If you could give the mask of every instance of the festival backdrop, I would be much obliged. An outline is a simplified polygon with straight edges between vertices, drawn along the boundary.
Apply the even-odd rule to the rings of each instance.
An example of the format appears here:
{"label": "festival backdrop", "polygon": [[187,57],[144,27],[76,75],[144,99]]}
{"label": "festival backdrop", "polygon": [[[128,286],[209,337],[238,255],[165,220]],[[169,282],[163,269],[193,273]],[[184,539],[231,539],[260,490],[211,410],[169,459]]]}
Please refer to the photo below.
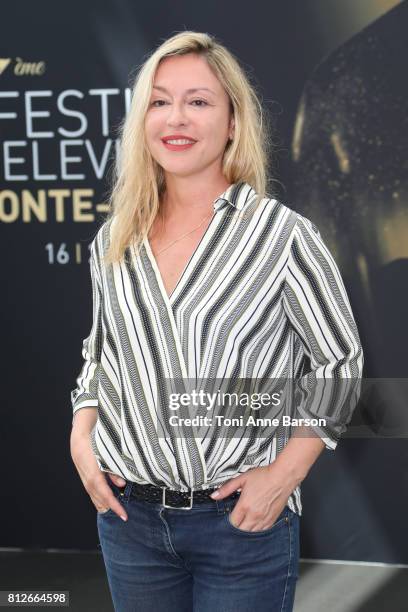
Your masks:
{"label": "festival backdrop", "polygon": [[364,394],[366,435],[343,437],[334,453],[326,449],[302,485],[301,557],[408,563],[406,524],[408,448],[403,429],[387,428],[387,417],[406,409],[407,283],[408,250],[406,69],[408,16],[407,1],[336,0],[228,2],[136,2],[120,0],[57,3],[46,0],[30,3],[18,0],[3,7],[0,25],[0,220],[2,255],[3,386],[1,439],[3,504],[0,538],[1,547],[96,549],[97,541],[95,511],[70,458],[69,439],[72,417],[70,394],[82,364],[82,340],[89,332],[93,312],[87,249],[107,208],[106,200],[118,143],[118,125],[129,107],[132,79],[149,52],[173,33],[188,29],[212,33],[237,56],[258,91],[273,128],[274,147],[270,175],[274,195],[315,222],[339,265],[359,328],[365,355],[365,378],[385,381],[380,390]]}

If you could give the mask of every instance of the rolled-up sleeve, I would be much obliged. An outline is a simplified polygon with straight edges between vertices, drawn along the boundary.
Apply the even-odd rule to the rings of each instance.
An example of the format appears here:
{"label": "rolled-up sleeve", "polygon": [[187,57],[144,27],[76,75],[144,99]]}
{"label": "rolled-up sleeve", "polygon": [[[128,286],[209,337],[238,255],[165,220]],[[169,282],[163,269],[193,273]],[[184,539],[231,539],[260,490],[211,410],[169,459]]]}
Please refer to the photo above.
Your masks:
{"label": "rolled-up sleeve", "polygon": [[308,358],[310,370],[300,376],[295,382],[296,389],[295,400],[296,417],[308,419],[324,419],[324,423],[310,425],[328,449],[334,450],[341,436],[346,430],[359,397],[364,359],[362,347],[346,290],[338,268],[316,226],[309,219],[295,212],[297,218],[292,235],[283,294],[283,307],[294,331],[300,338],[304,354]]}
{"label": "rolled-up sleeve", "polygon": [[82,351],[83,363],[76,381],[77,386],[71,390],[71,401],[73,413],[73,420],[77,410],[86,407],[97,407],[99,402],[97,396],[100,368],[100,363],[102,347],[102,289],[99,274],[95,260],[95,241],[91,245],[91,254],[89,259],[92,288],[93,316],[90,334],[83,340],[82,347]]}

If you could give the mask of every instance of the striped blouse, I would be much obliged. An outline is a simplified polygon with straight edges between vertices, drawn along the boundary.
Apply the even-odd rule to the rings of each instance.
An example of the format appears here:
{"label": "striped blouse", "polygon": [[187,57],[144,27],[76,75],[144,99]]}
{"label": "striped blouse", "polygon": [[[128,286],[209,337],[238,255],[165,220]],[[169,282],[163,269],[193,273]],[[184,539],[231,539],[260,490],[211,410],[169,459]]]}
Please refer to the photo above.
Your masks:
{"label": "striped blouse", "polygon": [[[91,433],[92,448],[101,470],[118,474],[131,481],[186,491],[218,486],[227,480],[252,468],[272,463],[291,437],[291,426],[280,423],[274,428],[256,430],[258,435],[221,436],[219,428],[207,426],[199,436],[194,425],[183,425],[182,434],[168,422],[177,412],[169,409],[166,381],[239,380],[300,380],[306,391],[298,405],[292,395],[288,414],[294,414],[295,404],[298,414],[327,418],[312,427],[328,449],[335,448],[351,417],[352,402],[341,402],[324,410],[316,398],[307,405],[307,388],[318,379],[359,379],[362,373],[363,354],[357,329],[340,273],[318,230],[312,222],[276,199],[262,198],[256,207],[257,193],[247,182],[240,181],[231,185],[213,202],[214,214],[205,232],[183,271],[172,293],[168,296],[148,240],[144,239],[139,253],[130,245],[123,262],[105,266],[101,259],[109,246],[111,220],[104,221],[91,244],[90,266],[93,300],[93,323],[89,336],[83,340],[83,363],[71,396],[73,412],[90,405],[98,408],[98,419]],[[302,510],[299,485],[288,499],[289,507],[301,516]],[[165,433],[159,430],[165,422]]]}

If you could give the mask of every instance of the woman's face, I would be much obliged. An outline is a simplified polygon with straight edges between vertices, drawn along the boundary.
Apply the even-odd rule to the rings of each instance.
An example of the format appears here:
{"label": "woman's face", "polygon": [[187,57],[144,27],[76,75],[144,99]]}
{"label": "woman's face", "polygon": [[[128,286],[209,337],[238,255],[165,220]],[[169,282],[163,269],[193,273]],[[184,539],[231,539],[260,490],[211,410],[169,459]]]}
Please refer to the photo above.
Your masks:
{"label": "woman's face", "polygon": [[[185,177],[196,175],[213,167],[221,172],[223,154],[229,138],[233,136],[233,118],[230,111],[228,95],[217,78],[210,69],[205,59],[195,54],[167,57],[160,64],[155,75],[151,97],[145,120],[145,130],[147,145],[152,156],[167,174]],[[192,145],[165,144],[163,138],[167,139],[172,136],[177,140],[186,139],[194,141]]]}

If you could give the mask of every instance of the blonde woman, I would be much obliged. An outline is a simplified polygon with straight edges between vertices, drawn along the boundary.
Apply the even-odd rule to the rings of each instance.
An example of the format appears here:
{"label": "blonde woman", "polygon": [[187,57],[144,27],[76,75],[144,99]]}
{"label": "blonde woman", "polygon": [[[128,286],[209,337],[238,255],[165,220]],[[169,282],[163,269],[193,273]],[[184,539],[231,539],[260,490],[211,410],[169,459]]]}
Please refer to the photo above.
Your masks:
{"label": "blonde woman", "polygon": [[[266,193],[269,137],[258,98],[243,69],[228,50],[208,34],[185,31],[166,40],[141,66],[135,82],[130,110],[122,125],[120,153],[111,198],[111,211],[92,242],[90,262],[93,292],[93,326],[83,345],[84,363],[71,396],[74,415],[71,439],[71,455],[84,486],[96,508],[98,532],[114,606],[117,611],[205,612],[288,611],[293,607],[299,557],[300,484],[324,448],[334,449],[346,423],[332,412],[327,422],[312,425],[313,436],[293,436],[290,427],[263,428],[227,436],[228,427],[206,421],[200,428],[187,419],[198,413],[197,408],[169,405],[169,381],[179,381],[178,390],[190,390],[189,382],[291,379],[301,372],[306,384],[318,378],[355,375],[361,372],[363,357],[356,326],[339,272],[316,227],[307,219]],[[309,374],[302,370],[306,357],[312,365]]]}

